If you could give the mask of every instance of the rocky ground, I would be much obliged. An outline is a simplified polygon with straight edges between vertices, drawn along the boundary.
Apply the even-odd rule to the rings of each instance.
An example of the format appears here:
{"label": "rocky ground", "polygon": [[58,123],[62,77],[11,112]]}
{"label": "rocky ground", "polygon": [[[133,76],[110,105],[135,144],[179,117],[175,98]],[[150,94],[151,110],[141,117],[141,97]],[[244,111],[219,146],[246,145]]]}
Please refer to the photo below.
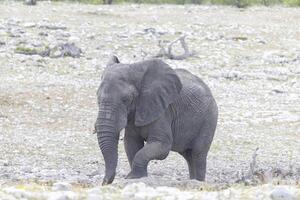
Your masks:
{"label": "rocky ground", "polygon": [[[283,194],[286,199],[299,197],[300,161],[300,25],[300,8],[270,7],[254,7],[246,9],[218,6],[124,5],[102,6],[79,4],[39,2],[37,6],[26,6],[21,3],[4,1],[0,3],[0,199],[26,198],[31,199],[79,199],[83,198],[96,199],[101,196],[105,199],[158,199],[168,195],[170,199],[190,199],[205,198],[205,194],[214,199],[274,199]],[[138,181],[124,179],[129,170],[122,142],[119,146],[119,160],[117,174],[114,184],[109,187],[99,187],[103,176],[104,164],[97,144],[96,135],[92,134],[97,111],[96,92],[102,71],[110,54],[117,54],[122,62],[129,63],[146,59],[159,53],[158,41],[167,44],[182,35],[187,35],[186,39],[190,49],[196,52],[196,56],[180,61],[165,59],[173,68],[185,68],[201,77],[211,88],[218,102],[220,115],[218,127],[208,160],[207,184],[188,180],[188,171],[184,159],[175,153],[171,153],[165,161],[151,162],[149,168],[149,177]],[[259,185],[263,183],[269,184],[261,186],[245,188],[241,185]],[[253,159],[254,151],[257,156]],[[173,49],[179,49],[179,45]],[[286,186],[274,186],[278,184]]]}

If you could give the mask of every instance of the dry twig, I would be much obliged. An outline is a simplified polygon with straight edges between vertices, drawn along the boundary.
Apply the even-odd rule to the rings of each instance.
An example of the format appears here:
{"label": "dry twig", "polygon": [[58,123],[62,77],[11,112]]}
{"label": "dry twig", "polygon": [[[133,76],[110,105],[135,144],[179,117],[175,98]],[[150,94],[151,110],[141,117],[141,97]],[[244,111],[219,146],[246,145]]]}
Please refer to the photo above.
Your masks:
{"label": "dry twig", "polygon": [[[184,35],[179,38],[175,40],[168,44],[167,49],[166,51],[166,49],[163,45],[161,41],[159,41],[158,45],[160,48],[160,50],[158,54],[154,56],[155,58],[162,57],[166,57],[170,59],[177,60],[182,60],[195,55],[195,53],[190,51],[186,42],[185,41],[186,35]],[[172,53],[172,48],[175,43],[178,43],[176,42],[180,42],[182,49],[183,47],[184,53],[180,55],[176,55]]]}
{"label": "dry twig", "polygon": [[255,172],[256,163],[256,159],[258,155],[258,153],[257,153],[259,149],[258,146],[254,152],[253,152],[252,156],[252,160],[250,164],[250,166],[249,177],[253,177],[253,176]]}
{"label": "dry twig", "polygon": [[242,182],[248,185],[248,184],[253,183],[254,179],[254,176],[256,172],[255,167],[256,169],[256,159],[258,155],[258,152],[259,148],[257,147],[253,153],[252,156],[252,161],[250,163],[249,170],[247,174],[245,175],[242,171],[241,178],[240,176],[236,182]]}

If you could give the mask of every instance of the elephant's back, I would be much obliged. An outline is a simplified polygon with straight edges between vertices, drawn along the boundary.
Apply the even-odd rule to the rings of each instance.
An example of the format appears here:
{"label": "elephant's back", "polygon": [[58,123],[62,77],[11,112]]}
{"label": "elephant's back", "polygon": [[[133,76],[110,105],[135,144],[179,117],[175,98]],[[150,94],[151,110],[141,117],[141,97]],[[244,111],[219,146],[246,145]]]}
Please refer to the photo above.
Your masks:
{"label": "elephant's back", "polygon": [[[209,88],[199,77],[184,69],[175,69],[175,71],[179,78],[182,83],[183,87],[183,93],[184,91],[185,90],[193,90],[190,92],[196,92],[197,95],[204,96],[212,96],[211,92]],[[185,91],[187,92],[189,91]],[[181,94],[183,95],[185,94]]]}

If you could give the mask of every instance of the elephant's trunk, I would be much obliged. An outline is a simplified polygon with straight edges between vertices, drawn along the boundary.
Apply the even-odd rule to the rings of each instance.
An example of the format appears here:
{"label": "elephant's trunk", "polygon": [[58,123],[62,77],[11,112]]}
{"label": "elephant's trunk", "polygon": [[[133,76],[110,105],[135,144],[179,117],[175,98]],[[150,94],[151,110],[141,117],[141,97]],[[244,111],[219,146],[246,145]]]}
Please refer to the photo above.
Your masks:
{"label": "elephant's trunk", "polygon": [[104,185],[109,184],[113,182],[115,176],[118,158],[118,138],[114,137],[115,133],[107,132],[99,132],[97,133],[98,141],[99,145],[104,158],[105,164],[105,177],[104,177],[102,185]]}
{"label": "elephant's trunk", "polygon": [[115,126],[114,119],[111,114],[111,110],[107,109],[103,110],[100,106],[98,117],[96,124],[96,127],[98,142],[99,145],[104,158],[105,164],[105,177],[104,177],[102,185],[104,185],[109,184],[113,182],[115,176],[118,158],[118,144],[119,134]]}

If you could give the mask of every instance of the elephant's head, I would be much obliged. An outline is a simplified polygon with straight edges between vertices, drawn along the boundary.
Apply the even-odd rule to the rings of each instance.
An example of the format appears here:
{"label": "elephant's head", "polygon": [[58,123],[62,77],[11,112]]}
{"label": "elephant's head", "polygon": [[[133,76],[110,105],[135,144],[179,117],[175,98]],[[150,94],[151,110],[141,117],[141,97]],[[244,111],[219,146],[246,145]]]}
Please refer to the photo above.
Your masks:
{"label": "elephant's head", "polygon": [[180,81],[174,70],[170,68],[167,64],[157,59],[153,60],[145,61],[133,64],[121,64],[117,57],[113,56],[109,62],[103,74],[101,83],[97,93],[99,109],[97,121],[95,126],[99,143],[105,162],[105,176],[102,184],[111,184],[114,178],[117,164],[118,154],[118,140],[121,129],[125,128],[129,119],[137,126],[144,126],[151,123],[156,120],[179,95],[182,86]]}

